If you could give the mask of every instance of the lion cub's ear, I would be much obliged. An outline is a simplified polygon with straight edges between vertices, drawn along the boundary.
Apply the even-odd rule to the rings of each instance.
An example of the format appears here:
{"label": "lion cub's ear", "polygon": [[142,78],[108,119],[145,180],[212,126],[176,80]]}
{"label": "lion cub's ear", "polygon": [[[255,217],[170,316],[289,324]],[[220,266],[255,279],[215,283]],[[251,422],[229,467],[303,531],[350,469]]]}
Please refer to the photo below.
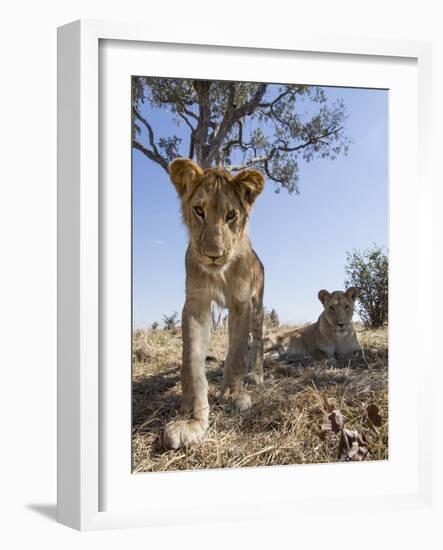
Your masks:
{"label": "lion cub's ear", "polygon": [[176,158],[169,166],[169,171],[170,177],[180,197],[181,198],[185,198],[193,189],[196,177],[203,174],[203,170],[196,164],[189,159],[185,158]]}
{"label": "lion cub's ear", "polygon": [[318,297],[321,303],[325,305],[325,301],[329,298],[330,294],[327,290],[323,289],[318,292]]}
{"label": "lion cub's ear", "polygon": [[346,296],[353,301],[355,301],[359,295],[360,293],[360,289],[356,287],[349,287],[345,292]]}
{"label": "lion cub's ear", "polygon": [[241,197],[245,200],[248,206],[252,205],[257,197],[263,190],[265,181],[262,174],[255,170],[248,170],[241,171],[241,172],[234,177],[232,181],[234,185],[236,185]]}

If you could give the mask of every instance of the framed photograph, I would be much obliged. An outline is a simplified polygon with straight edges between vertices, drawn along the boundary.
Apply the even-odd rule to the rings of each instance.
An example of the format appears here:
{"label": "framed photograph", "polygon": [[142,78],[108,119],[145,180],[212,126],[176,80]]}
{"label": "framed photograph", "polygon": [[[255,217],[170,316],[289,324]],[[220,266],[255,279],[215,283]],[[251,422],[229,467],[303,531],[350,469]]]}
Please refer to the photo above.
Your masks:
{"label": "framed photograph", "polygon": [[[428,43],[303,36],[278,42],[224,36],[222,40],[188,37],[183,29],[170,35],[132,24],[79,21],[59,28],[58,255],[59,302],[58,319],[58,521],[79,530],[258,518],[326,511],[339,502],[342,509],[358,506],[365,510],[431,506],[430,401],[426,391],[430,378],[430,351],[423,351],[426,327],[420,320],[429,316],[431,240],[428,161],[430,117],[430,47]],[[405,333],[416,335],[405,345]]]}

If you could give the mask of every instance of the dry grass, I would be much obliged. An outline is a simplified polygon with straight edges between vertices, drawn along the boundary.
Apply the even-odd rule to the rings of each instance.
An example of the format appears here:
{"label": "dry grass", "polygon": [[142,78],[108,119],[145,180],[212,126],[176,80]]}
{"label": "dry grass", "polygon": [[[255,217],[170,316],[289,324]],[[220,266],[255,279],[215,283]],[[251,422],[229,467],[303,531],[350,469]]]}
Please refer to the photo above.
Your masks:
{"label": "dry grass", "polygon": [[[211,412],[209,432],[201,443],[176,451],[165,451],[161,437],[163,426],[177,415],[181,391],[180,376],[181,348],[181,334],[164,331],[135,331],[133,341],[134,360],[133,369],[133,471],[138,472],[214,468],[336,462],[339,437],[335,435],[325,440],[321,438],[320,431],[326,403],[341,410],[346,419],[346,427],[356,429],[365,436],[370,455],[367,459],[380,460],[388,458],[388,351],[387,328],[375,330],[360,330],[359,339],[364,348],[364,355],[333,366],[310,360],[291,362],[274,356],[265,358],[265,382],[262,386],[250,388],[253,406],[245,413],[231,412],[218,402],[217,397],[221,382],[223,360],[226,352],[227,334],[222,328],[213,335],[207,366]],[[382,425],[376,429],[367,419],[366,408],[370,403],[378,406],[382,419]]]}

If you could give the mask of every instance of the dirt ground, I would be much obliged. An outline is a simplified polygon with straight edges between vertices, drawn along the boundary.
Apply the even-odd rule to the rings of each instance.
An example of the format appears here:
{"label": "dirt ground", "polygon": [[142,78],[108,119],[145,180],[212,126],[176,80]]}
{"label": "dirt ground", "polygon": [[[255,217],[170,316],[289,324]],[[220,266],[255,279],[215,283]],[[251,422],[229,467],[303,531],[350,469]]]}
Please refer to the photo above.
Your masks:
{"label": "dirt ground", "polygon": [[[133,336],[133,472],[140,472],[212,468],[223,468],[333,462],[351,460],[382,460],[388,458],[388,328],[370,330],[359,327],[358,334],[364,353],[335,365],[327,364],[310,359],[296,362],[273,355],[265,356],[265,381],[263,385],[249,388],[253,405],[247,412],[232,412],[218,402],[217,396],[221,385],[223,361],[227,345],[227,331],[222,328],[214,332],[207,360],[207,376],[209,385],[210,427],[204,440],[198,444],[174,451],[165,450],[162,443],[162,429],[167,422],[177,416],[181,392],[180,374],[181,352],[181,331],[149,330],[135,330]],[[290,326],[280,327],[276,332],[286,332]]]}

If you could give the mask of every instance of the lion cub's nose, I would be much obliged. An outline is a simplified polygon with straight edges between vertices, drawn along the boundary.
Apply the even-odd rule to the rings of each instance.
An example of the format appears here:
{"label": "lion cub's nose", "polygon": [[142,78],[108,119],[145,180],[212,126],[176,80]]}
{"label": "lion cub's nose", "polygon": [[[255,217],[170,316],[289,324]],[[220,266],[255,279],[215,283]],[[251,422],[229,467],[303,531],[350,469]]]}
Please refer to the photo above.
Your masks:
{"label": "lion cub's nose", "polygon": [[222,255],[217,255],[219,256],[207,256],[214,262],[218,259],[222,257]]}
{"label": "lion cub's nose", "polygon": [[341,328],[343,328],[345,325],[345,323],[337,323],[337,325]]}

